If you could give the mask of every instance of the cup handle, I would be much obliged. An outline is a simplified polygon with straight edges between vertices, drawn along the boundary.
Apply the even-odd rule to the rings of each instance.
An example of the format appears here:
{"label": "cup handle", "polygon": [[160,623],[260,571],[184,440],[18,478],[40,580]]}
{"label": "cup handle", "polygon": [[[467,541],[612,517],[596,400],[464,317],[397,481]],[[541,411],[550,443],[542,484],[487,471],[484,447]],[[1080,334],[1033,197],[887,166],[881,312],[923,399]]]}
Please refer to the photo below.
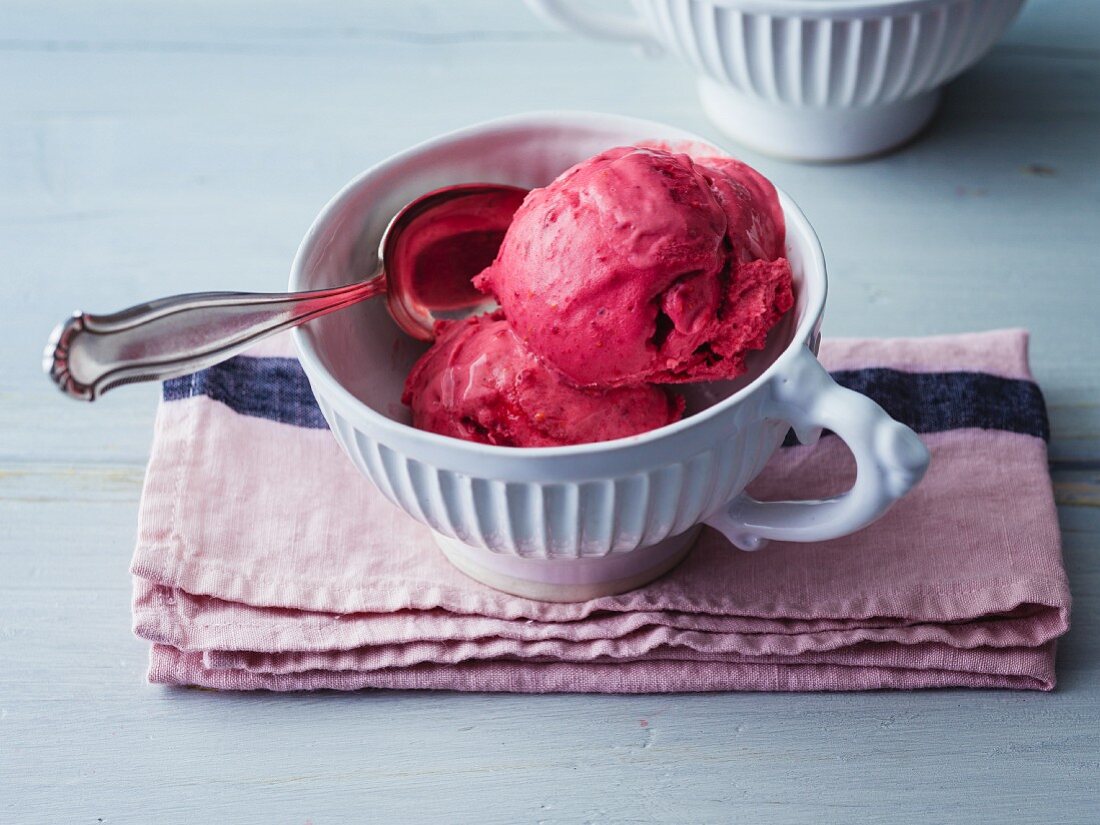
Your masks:
{"label": "cup handle", "polygon": [[526,0],[528,7],[539,17],[553,24],[560,25],[591,37],[633,44],[642,48],[646,56],[658,56],[663,49],[644,20],[636,17],[587,11],[574,8],[569,0]]}
{"label": "cup handle", "polygon": [[856,458],[857,476],[852,489],[838,496],[822,500],[762,502],[742,493],[707,523],[722,533],[741,550],[758,550],[770,539],[799,542],[828,540],[855,532],[879,518],[923,477],[931,457],[926,447],[912,430],[891,418],[878,404],[865,396],[837,384],[807,347],[803,347],[791,368],[773,382],[774,401],[767,417],[790,422],[801,444],[814,443],[826,427],[842,439]]}

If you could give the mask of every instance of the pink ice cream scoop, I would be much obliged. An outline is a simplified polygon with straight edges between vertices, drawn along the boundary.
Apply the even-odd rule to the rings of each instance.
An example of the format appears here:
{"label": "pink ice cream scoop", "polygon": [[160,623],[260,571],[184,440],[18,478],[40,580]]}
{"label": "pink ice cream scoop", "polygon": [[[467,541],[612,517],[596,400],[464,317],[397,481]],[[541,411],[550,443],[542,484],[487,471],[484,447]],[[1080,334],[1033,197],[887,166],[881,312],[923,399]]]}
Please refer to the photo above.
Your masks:
{"label": "pink ice cream scoop", "polygon": [[656,386],[582,389],[574,386],[524,347],[500,313],[461,320],[437,322],[435,343],[408,374],[402,401],[412,409],[414,427],[467,440],[506,446],[556,446],[609,440],[634,435],[674,422],[683,415],[684,400]]}
{"label": "pink ice cream scoop", "polygon": [[495,295],[514,331],[530,350],[579,386],[604,387],[728,379],[745,372],[745,354],[763,347],[768,331],[793,304],[790,267],[784,253],[784,220],[773,185],[751,168],[727,157],[698,159],[657,149],[623,147],[612,149],[574,166],[545,188],[532,190],[513,219],[494,263],[475,279],[476,286]]}

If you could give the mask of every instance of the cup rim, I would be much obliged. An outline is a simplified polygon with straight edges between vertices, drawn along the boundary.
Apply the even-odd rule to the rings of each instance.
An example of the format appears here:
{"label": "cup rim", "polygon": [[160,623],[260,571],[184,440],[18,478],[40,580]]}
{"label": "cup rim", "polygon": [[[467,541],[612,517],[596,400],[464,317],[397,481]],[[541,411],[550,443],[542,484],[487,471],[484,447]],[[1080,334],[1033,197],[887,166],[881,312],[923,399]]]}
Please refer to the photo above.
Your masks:
{"label": "cup rim", "polygon": [[[356,397],[328,370],[303,327],[292,329],[292,337],[301,363],[311,383],[318,386],[326,401],[341,409],[350,419],[370,425],[372,436],[383,442],[388,438],[406,443],[419,442],[420,446],[475,458],[550,459],[560,457],[576,457],[639,448],[667,439],[717,418],[772,381],[810,340],[822,316],[827,292],[827,277],[823,252],[817,235],[801,210],[785,192],[775,187],[786,222],[787,238],[795,231],[806,254],[803,289],[807,289],[805,313],[796,326],[790,342],[762,372],[748,384],[704,410],[673,423],[639,434],[606,441],[549,447],[513,447],[469,441],[422,430],[387,417]],[[652,120],[586,111],[538,111],[487,120],[433,137],[394,154],[368,168],[344,185],[319,212],[300,244],[291,267],[289,290],[304,290],[305,264],[332,217],[369,179],[418,154],[463,139],[519,127],[557,128],[608,125],[653,130],[655,140],[667,139],[674,132],[684,140],[721,149],[708,140],[687,131]]]}
{"label": "cup rim", "polygon": [[955,2],[955,0],[707,0],[711,3],[720,7],[756,14],[792,13],[807,17],[826,18],[841,16],[889,13],[893,15],[904,13],[913,13]]}

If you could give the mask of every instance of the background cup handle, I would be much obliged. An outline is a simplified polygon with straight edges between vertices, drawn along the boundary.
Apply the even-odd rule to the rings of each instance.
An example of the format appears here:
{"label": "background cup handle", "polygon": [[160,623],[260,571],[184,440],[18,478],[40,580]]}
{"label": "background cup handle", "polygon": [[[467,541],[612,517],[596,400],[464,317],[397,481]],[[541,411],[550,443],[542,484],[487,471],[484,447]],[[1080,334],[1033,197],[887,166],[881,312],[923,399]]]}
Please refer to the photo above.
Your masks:
{"label": "background cup handle", "polygon": [[775,380],[773,418],[789,421],[801,443],[815,443],[824,427],[835,432],[856,457],[857,477],[850,491],[826,500],[762,502],[742,493],[706,523],[722,532],[733,544],[744,550],[758,550],[770,539],[801,542],[827,540],[855,532],[882,516],[894,502],[906,494],[923,476],[930,459],[928,450],[913,431],[893,419],[877,404],[866,396],[839,386],[805,346],[790,368]]}
{"label": "background cup handle", "polygon": [[596,12],[574,8],[572,0],[526,0],[528,7],[537,15],[550,23],[560,25],[591,37],[628,43],[641,47],[649,57],[661,54],[661,46],[644,20],[634,17]]}

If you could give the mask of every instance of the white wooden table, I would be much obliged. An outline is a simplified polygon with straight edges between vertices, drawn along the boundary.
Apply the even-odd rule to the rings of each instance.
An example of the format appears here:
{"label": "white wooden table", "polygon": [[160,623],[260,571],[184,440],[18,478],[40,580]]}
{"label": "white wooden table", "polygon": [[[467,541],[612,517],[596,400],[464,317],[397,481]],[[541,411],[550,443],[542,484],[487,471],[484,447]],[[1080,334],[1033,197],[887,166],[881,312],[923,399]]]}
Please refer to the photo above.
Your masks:
{"label": "white wooden table", "polygon": [[0,5],[0,343],[0,822],[22,823],[474,821],[479,822],[1100,822],[1100,103],[1100,2],[1032,0],[1005,43],[950,89],[941,117],[925,137],[901,154],[852,167],[799,167],[742,152],[796,198],[821,234],[832,275],[827,334],[926,334],[1019,325],[1033,330],[1033,363],[1050,405],[1054,433],[1051,454],[1075,604],[1072,630],[1060,648],[1060,685],[1054,694],[951,691],[827,695],[529,696],[364,692],[346,695],[219,694],[144,685],[146,646],[130,636],[128,562],[157,392],[151,385],[119,391],[89,408],[64,400],[39,373],[39,351],[52,324],[75,307],[104,312],[161,294],[214,288],[280,289],[299,239],[326,198],[361,169],[411,142],[488,117],[532,109],[581,108],[650,116],[718,137],[697,108],[686,69],[546,30],[518,2],[215,2],[7,0]]}

